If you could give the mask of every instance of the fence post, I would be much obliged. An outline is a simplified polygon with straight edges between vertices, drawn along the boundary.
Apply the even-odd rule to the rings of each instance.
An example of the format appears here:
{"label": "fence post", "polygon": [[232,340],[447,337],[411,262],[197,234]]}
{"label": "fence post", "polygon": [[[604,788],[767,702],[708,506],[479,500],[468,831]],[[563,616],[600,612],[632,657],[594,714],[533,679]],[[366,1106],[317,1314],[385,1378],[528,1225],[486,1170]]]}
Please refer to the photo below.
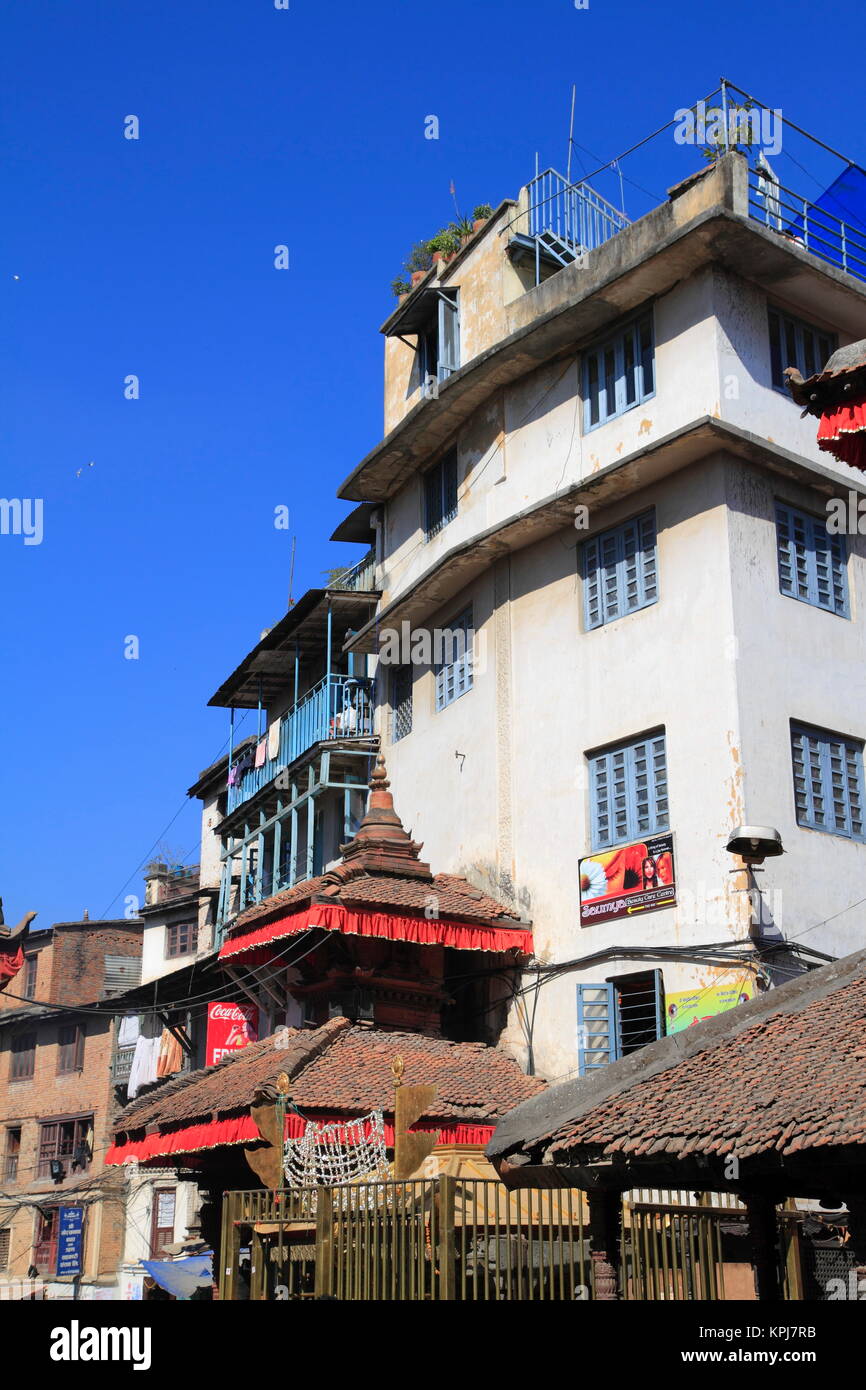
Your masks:
{"label": "fence post", "polygon": [[218,1280],[219,1288],[219,1300],[224,1301],[235,1301],[240,1254],[240,1227],[235,1219],[236,1205],[230,1192],[224,1195],[223,1203],[221,1241],[221,1261]]}
{"label": "fence post", "polygon": [[439,1297],[443,1300],[454,1300],[456,1296],[456,1249],[455,1232],[456,1180],[454,1176],[440,1175],[438,1179],[439,1193],[439,1262],[440,1272]]}
{"label": "fence post", "polygon": [[331,1189],[321,1187],[317,1189],[315,1298],[329,1297],[333,1296],[333,1193]]}

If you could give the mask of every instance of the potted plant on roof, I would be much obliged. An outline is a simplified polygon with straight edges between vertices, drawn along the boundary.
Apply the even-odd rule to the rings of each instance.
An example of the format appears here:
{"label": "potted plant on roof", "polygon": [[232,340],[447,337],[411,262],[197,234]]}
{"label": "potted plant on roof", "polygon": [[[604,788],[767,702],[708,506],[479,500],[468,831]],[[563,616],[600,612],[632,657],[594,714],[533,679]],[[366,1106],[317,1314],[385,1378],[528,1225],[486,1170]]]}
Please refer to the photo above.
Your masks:
{"label": "potted plant on roof", "polygon": [[473,230],[477,233],[486,223],[492,215],[493,209],[491,204],[483,203],[476,206],[473,211]]}
{"label": "potted plant on roof", "polygon": [[461,248],[460,235],[450,226],[439,231],[428,243],[434,264],[442,261],[446,262],[454,257]]}
{"label": "potted plant on roof", "polygon": [[405,261],[403,268],[411,277],[411,284],[413,288],[422,280],[429,270],[432,264],[432,252],[429,242],[422,241],[415,244]]}
{"label": "potted plant on roof", "polygon": [[412,284],[403,277],[397,277],[391,283],[391,290],[401,303],[408,295],[412,289]]}

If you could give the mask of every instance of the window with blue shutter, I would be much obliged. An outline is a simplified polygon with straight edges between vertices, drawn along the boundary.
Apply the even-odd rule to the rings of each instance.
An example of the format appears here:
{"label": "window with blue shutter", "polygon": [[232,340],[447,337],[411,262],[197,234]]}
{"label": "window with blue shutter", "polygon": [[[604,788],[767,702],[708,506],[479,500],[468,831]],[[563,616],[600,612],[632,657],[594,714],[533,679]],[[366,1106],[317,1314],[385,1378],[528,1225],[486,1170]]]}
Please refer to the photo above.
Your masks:
{"label": "window with blue shutter", "polygon": [[665,734],[661,733],[612,748],[588,757],[590,780],[592,848],[595,852],[669,829]]}
{"label": "window with blue shutter", "polygon": [[651,510],[640,516],[589,540],[582,546],[582,571],[584,590],[584,623],[587,630],[594,629],[634,611],[653,604],[658,601],[658,570],[655,513]]}
{"label": "window with blue shutter", "polygon": [[651,970],[614,977],[604,982],[577,985],[578,1067],[580,1076],[586,1075],[661,1038],[665,1033],[665,1009],[663,976],[661,970]]}
{"label": "window with blue shutter", "polygon": [[829,732],[804,726],[792,725],[792,750],[796,816],[799,824],[809,828],[861,841],[865,840],[863,812],[863,745],[861,741],[845,738]]}
{"label": "window with blue shutter", "polygon": [[452,450],[424,474],[423,482],[424,494],[424,523],[426,539],[430,539],[435,535],[456,516],[458,508],[457,455],[456,450]]}
{"label": "window with blue shutter", "polygon": [[796,367],[803,377],[809,377],[821,371],[838,345],[836,336],[818,329],[775,308],[768,309],[772,385],[791,399],[783,372],[788,367]]}
{"label": "window with blue shutter", "polygon": [[598,346],[587,350],[583,358],[584,433],[624,413],[653,396],[655,391],[654,339],[652,315],[647,313]]}
{"label": "window with blue shutter", "polygon": [[392,684],[391,692],[392,714],[392,741],[397,742],[411,732],[412,722],[413,668],[409,665],[394,667],[391,678]]}
{"label": "window with blue shutter", "polygon": [[616,1002],[612,983],[577,984],[578,1060],[579,1075],[583,1075],[607,1065],[620,1055],[617,1031]]}
{"label": "window with blue shutter", "polygon": [[825,519],[813,516],[777,502],[776,513],[777,552],[780,590],[783,594],[846,618],[850,617],[847,578],[847,549],[844,535],[829,533]]}
{"label": "window with blue shutter", "polygon": [[472,652],[474,632],[472,626],[472,611],[471,607],[449,623],[447,628],[436,634],[436,640],[442,642],[442,654],[435,666],[435,706],[438,713],[469,690],[473,684]]}

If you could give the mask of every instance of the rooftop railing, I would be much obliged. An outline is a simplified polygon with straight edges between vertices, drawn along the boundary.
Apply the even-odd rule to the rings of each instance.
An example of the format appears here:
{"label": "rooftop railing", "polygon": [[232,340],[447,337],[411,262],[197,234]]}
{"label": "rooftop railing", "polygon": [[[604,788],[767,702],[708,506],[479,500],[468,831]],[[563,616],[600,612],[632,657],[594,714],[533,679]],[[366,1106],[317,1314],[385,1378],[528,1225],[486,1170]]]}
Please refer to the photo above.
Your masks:
{"label": "rooftop railing", "polygon": [[816,256],[860,279],[866,280],[866,231],[837,217],[816,203],[770,179],[757,168],[749,168],[749,215]]}
{"label": "rooftop railing", "polygon": [[371,548],[357,563],[334,577],[330,582],[329,587],[333,589],[366,592],[372,592],[375,588],[375,551]]}

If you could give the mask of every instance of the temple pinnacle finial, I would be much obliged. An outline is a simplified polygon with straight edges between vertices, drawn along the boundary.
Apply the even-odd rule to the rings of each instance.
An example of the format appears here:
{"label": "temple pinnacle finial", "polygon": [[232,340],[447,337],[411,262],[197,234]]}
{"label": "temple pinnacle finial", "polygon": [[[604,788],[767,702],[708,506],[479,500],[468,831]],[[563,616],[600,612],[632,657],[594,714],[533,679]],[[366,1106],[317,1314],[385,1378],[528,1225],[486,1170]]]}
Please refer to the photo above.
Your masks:
{"label": "temple pinnacle finial", "polygon": [[370,790],[375,791],[386,791],[390,786],[387,774],[384,755],[379,753],[376,758],[376,763],[370,778]]}

